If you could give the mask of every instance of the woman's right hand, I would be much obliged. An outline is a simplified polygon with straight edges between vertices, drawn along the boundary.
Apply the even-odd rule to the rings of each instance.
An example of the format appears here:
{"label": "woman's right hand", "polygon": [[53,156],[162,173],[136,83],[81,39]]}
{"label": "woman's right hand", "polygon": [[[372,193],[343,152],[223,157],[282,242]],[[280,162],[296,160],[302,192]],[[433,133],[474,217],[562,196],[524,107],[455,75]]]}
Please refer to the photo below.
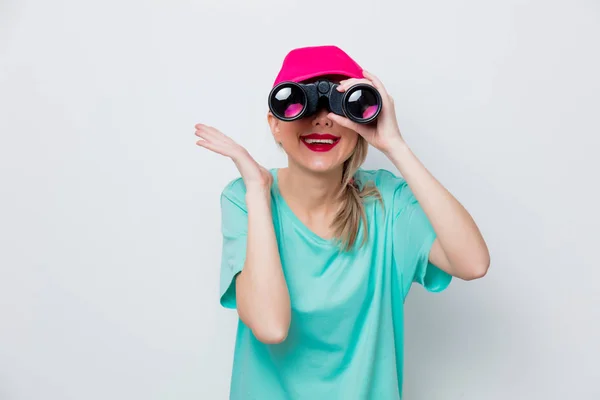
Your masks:
{"label": "woman's right hand", "polygon": [[264,191],[270,189],[273,182],[273,178],[270,172],[255,161],[245,148],[220,131],[213,127],[198,123],[195,126],[196,130],[195,135],[201,138],[195,143],[198,145],[214,152],[223,155],[232,159],[240,173],[247,189],[256,189]]}
{"label": "woman's right hand", "polygon": [[215,128],[201,124],[196,124],[196,134],[200,139],[196,144],[232,159],[236,165],[246,186],[247,227],[246,240],[246,254],[243,268],[237,277],[235,286],[236,306],[240,319],[250,328],[257,339],[264,343],[281,343],[287,336],[291,319],[291,310],[289,294],[283,271],[270,207],[271,203],[270,189],[273,179],[271,173],[256,162],[244,148]]}

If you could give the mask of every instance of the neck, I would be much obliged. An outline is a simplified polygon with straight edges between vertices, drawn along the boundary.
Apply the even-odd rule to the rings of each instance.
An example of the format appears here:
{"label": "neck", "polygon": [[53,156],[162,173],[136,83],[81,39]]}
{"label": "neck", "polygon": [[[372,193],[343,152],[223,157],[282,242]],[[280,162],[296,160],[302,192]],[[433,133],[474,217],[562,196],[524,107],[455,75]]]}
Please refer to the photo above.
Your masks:
{"label": "neck", "polygon": [[304,210],[308,213],[328,211],[336,208],[340,202],[337,197],[341,187],[341,183],[343,170],[343,166],[331,171],[315,173],[290,163],[287,168],[280,169],[278,172],[278,179],[280,190],[288,203],[293,203],[296,207]]}

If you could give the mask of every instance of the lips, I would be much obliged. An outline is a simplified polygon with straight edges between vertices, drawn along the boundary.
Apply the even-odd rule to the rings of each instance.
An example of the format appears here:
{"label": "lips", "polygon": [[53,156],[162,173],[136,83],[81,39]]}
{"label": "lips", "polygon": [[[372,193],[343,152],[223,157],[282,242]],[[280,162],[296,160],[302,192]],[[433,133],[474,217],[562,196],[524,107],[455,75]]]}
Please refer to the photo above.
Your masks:
{"label": "lips", "polygon": [[302,143],[309,149],[316,152],[324,152],[329,151],[335,147],[340,140],[340,137],[329,134],[312,133],[301,137]]}

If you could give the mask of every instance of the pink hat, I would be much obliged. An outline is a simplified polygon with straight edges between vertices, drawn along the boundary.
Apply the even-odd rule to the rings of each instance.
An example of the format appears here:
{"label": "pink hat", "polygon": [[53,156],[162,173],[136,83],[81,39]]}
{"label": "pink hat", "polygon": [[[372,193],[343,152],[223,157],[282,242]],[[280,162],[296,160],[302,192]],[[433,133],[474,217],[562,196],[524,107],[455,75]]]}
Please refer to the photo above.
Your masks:
{"label": "pink hat", "polygon": [[362,68],[346,53],[338,47],[333,45],[326,45],[322,46],[313,46],[297,48],[290,51],[286,56],[277,77],[274,82],[273,87],[284,81],[288,81],[299,82],[311,78],[324,75],[342,75],[351,78],[364,78]]}

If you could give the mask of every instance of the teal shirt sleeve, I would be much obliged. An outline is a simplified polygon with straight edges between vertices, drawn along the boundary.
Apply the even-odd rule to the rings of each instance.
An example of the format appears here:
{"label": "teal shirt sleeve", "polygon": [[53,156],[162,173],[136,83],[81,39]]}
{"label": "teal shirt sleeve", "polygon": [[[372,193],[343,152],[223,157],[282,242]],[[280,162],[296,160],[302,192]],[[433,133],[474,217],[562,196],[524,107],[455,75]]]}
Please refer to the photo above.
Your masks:
{"label": "teal shirt sleeve", "polygon": [[238,274],[242,271],[246,256],[246,252],[248,219],[245,197],[245,185],[240,177],[227,185],[221,195],[221,222],[222,242],[220,276],[220,304],[226,308],[236,308],[236,295],[235,280]]}
{"label": "teal shirt sleeve", "polygon": [[393,252],[396,265],[399,269],[402,280],[402,294],[405,299],[413,282],[420,284],[427,290],[431,292],[439,292],[447,288],[452,279],[451,275],[429,262],[429,254],[432,246],[437,236],[427,216],[407,183],[403,178],[395,177],[395,181],[393,201],[393,230]]}

